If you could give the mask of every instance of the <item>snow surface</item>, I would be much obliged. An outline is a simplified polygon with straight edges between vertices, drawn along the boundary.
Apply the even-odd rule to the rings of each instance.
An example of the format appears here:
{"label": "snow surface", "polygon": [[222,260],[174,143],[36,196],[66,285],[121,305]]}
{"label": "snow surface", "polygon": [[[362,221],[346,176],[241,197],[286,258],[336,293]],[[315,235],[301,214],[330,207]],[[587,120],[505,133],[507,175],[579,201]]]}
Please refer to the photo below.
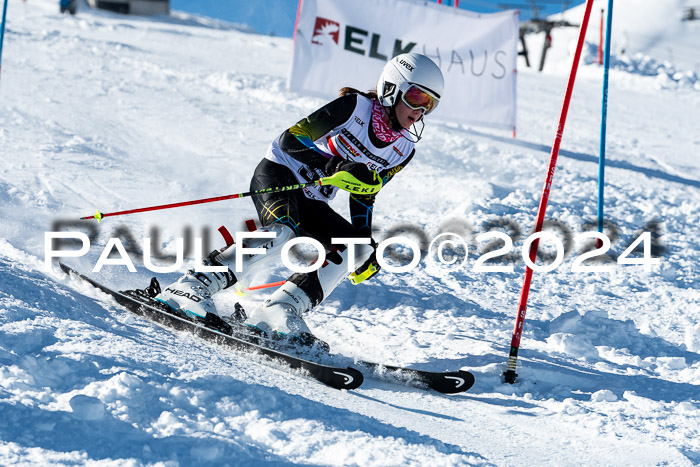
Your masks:
{"label": "snow surface", "polygon": [[[534,221],[577,31],[557,29],[544,73],[520,65],[518,85],[518,136],[430,121],[413,163],[379,196],[375,215],[378,240],[403,230],[417,240],[450,231],[472,237],[497,224],[515,239],[514,272],[474,273],[474,260],[488,248],[472,239],[467,266],[447,268],[430,255],[411,273],[383,273],[360,287],[344,284],[308,318],[309,325],[341,355],[435,370],[464,368],[476,373],[476,384],[466,395],[446,396],[370,378],[357,391],[339,392],[271,364],[165,330],[124,311],[93,288],[44,269],[44,233],[58,228],[95,234],[88,255],[65,261],[89,273],[110,237],[119,236],[136,252],[146,236],[172,255],[176,239],[209,227],[212,248],[221,244],[214,229],[225,223],[232,232],[255,213],[249,199],[73,224],[98,208],[104,212],[246,191],[252,171],[272,138],[324,102],[285,91],[292,41],[252,34],[225,23],[178,13],[169,18],[126,17],[82,8],[76,17],[59,15],[54,0],[9,1],[0,97],[0,464],[243,465],[298,463],[332,465],[691,465],[700,463],[700,160],[700,85],[693,69],[659,55],[619,53],[623,46],[614,36],[609,98],[605,213],[615,237],[610,254],[615,259],[643,230],[652,231],[657,266],[613,265],[612,273],[571,272],[571,265],[584,246],[573,242],[564,263],[552,272],[534,274],[515,386],[502,381],[524,269],[519,250]],[[572,100],[547,213],[562,240],[590,229],[596,213],[602,69],[594,63],[595,40],[587,46]],[[680,16],[684,2],[619,1],[615,19],[635,15],[634,23]],[[132,275],[122,266],[105,266],[95,278],[119,288],[143,286],[151,275],[132,252],[138,271]],[[658,43],[671,43],[682,34],[700,44],[697,26],[676,21],[657,31]],[[221,310],[231,309],[236,293],[227,291],[215,297]],[[243,300],[251,307],[266,295],[250,292]],[[286,274],[280,270],[258,280],[278,280]],[[334,206],[346,210],[344,196]]]}

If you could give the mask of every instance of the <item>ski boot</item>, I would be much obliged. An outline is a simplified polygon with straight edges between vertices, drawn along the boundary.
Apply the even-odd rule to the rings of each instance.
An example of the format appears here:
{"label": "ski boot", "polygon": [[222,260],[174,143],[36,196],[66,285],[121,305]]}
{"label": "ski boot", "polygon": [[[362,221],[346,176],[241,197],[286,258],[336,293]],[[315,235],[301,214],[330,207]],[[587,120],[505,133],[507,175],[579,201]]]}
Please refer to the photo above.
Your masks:
{"label": "ski boot", "polygon": [[316,347],[326,353],[330,350],[328,344],[314,336],[303,319],[302,314],[310,310],[312,306],[311,300],[306,293],[293,282],[288,281],[278,289],[265,301],[261,307],[253,311],[245,322],[253,331],[269,337],[276,341],[287,341],[293,344],[305,347]]}
{"label": "ski boot", "polygon": [[[191,320],[199,322],[206,326],[230,335],[233,331],[231,325],[227,323],[218,315],[211,294],[231,286],[235,283],[236,278],[230,271],[224,272],[197,272],[191,269],[175,282],[153,295],[153,299],[175,311]],[[146,289],[146,293],[152,293],[157,291],[152,287],[153,283]]]}

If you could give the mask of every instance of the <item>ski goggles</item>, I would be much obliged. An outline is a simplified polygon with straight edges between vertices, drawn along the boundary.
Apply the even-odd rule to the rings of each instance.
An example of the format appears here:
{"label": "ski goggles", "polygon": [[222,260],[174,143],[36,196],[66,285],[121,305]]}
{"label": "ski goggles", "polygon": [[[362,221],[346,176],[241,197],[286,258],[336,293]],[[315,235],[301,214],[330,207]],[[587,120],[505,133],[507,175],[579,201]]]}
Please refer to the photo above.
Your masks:
{"label": "ski goggles", "polygon": [[439,97],[438,97],[429,91],[415,84],[411,84],[407,90],[401,94],[402,101],[409,107],[414,110],[423,110],[425,115],[429,114],[439,104]]}

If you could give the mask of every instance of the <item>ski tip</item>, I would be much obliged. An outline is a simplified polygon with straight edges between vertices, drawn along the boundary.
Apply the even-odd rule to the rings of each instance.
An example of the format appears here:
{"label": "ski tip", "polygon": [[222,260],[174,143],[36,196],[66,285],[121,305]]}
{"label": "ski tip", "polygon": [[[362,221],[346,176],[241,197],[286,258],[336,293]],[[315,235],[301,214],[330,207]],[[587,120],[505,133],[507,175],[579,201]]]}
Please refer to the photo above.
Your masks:
{"label": "ski tip", "polygon": [[459,371],[442,374],[440,379],[431,381],[430,387],[441,393],[448,394],[454,394],[464,392],[470,389],[475,382],[475,378],[473,374],[464,370],[459,370]]}
{"label": "ski tip", "polygon": [[364,376],[360,371],[350,367],[343,369],[332,369],[333,378],[333,382],[332,386],[338,389],[342,389],[349,390],[356,389],[361,386],[364,380]]}

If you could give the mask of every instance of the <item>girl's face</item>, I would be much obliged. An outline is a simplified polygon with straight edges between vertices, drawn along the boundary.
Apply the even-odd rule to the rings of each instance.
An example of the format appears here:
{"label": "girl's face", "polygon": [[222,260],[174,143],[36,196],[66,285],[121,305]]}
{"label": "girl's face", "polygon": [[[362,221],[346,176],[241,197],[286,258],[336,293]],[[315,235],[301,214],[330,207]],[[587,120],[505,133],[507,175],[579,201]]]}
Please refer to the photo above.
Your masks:
{"label": "girl's face", "polygon": [[423,110],[421,109],[414,110],[409,107],[400,99],[395,108],[396,116],[397,119],[402,128],[407,129],[419,120],[423,114]]}

